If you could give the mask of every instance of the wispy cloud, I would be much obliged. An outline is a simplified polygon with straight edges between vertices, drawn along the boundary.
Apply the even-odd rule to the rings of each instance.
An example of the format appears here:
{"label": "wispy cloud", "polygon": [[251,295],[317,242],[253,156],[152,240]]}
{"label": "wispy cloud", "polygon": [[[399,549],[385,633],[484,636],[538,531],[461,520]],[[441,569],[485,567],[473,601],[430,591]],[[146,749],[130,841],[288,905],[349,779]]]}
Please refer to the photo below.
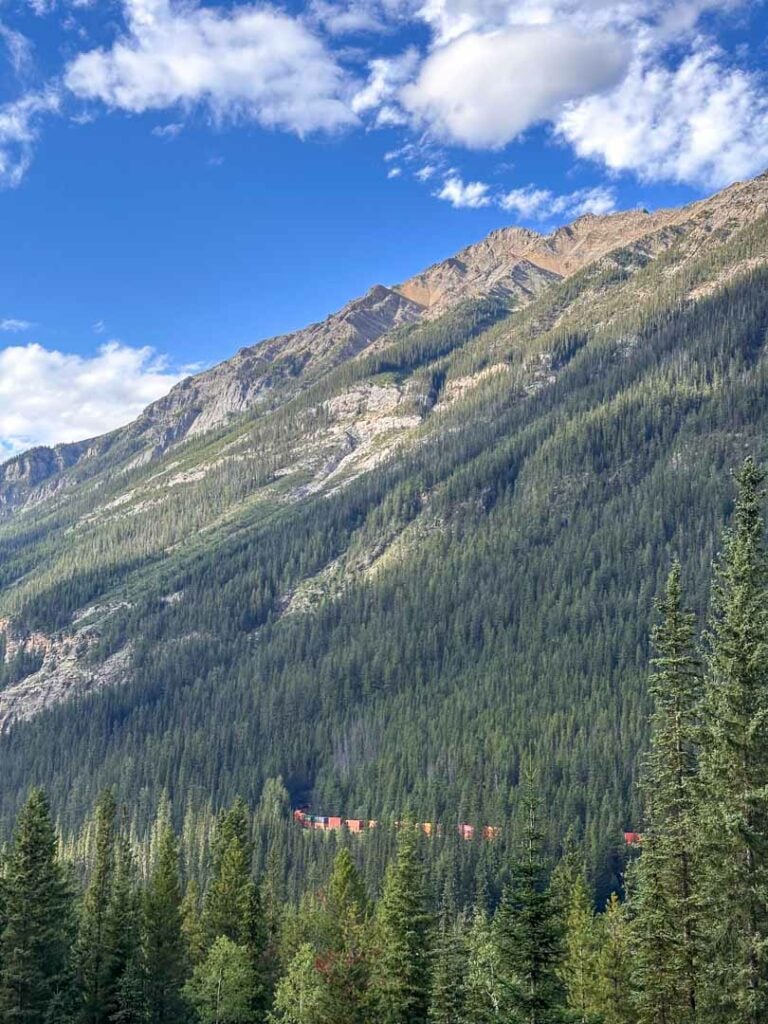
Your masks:
{"label": "wispy cloud", "polygon": [[529,185],[522,188],[511,190],[496,197],[497,205],[503,210],[516,213],[525,219],[545,221],[560,217],[576,218],[588,213],[602,215],[616,210],[616,198],[614,189],[604,186],[580,189],[566,194],[557,194],[547,189],[541,189]]}
{"label": "wispy cloud", "polygon": [[39,136],[40,121],[45,115],[56,113],[60,107],[59,93],[51,89],[41,92],[31,92],[16,100],[0,106],[0,186],[15,187],[20,184],[31,162],[34,145]]}
{"label": "wispy cloud", "polygon": [[451,171],[445,178],[441,187],[434,193],[437,198],[448,202],[455,208],[467,208],[474,209],[495,206],[508,213],[514,213],[524,220],[543,222],[565,217],[573,219],[587,213],[604,214],[612,212],[616,207],[616,197],[613,189],[606,186],[584,188],[563,194],[557,194],[549,190],[530,185],[506,191],[493,187],[490,183],[479,181],[465,182],[456,171]]}
{"label": "wispy cloud", "polygon": [[162,139],[169,140],[177,137],[183,131],[184,125],[180,122],[174,122],[163,125],[154,126],[152,130],[152,135]]}
{"label": "wispy cloud", "polygon": [[32,322],[23,319],[9,318],[0,319],[0,331],[15,333],[26,331],[33,327]]}

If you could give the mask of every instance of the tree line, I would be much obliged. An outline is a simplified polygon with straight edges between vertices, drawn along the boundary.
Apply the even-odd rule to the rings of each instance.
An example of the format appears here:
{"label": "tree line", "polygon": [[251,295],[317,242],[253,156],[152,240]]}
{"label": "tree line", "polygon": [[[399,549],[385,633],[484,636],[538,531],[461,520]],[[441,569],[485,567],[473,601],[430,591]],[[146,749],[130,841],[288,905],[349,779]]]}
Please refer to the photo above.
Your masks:
{"label": "tree line", "polygon": [[340,849],[326,878],[310,878],[299,899],[287,899],[278,855],[270,855],[257,877],[251,817],[242,799],[220,813],[202,878],[185,867],[167,806],[161,809],[150,836],[139,846],[111,791],[103,793],[94,812],[88,856],[79,862],[58,835],[45,792],[34,788],[19,815],[0,870],[0,1019],[6,1024],[541,1024],[758,1024],[768,1015],[768,561],[763,513],[763,473],[751,458],[738,471],[735,512],[714,567],[712,612],[701,636],[686,605],[680,564],[673,564],[652,633],[651,738],[642,773],[642,841],[619,890],[598,907],[579,840],[569,835],[556,851],[549,850],[534,772],[522,766],[523,818],[504,887],[499,898],[480,883],[470,903],[462,899],[451,871],[438,893],[430,886],[424,865],[424,838],[416,827],[402,827],[381,884],[373,893],[356,863],[354,839]]}

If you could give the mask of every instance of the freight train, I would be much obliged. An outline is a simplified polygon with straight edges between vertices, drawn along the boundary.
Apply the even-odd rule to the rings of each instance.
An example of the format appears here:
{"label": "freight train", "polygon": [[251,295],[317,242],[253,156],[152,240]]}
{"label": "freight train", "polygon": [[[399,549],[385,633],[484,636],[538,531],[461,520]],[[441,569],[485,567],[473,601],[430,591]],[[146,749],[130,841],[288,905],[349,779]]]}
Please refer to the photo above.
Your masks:
{"label": "freight train", "polygon": [[[319,831],[338,831],[344,829],[354,834],[360,834],[376,828],[378,824],[377,820],[359,819],[349,819],[338,816],[332,816],[312,815],[300,809],[293,811],[294,821],[298,823],[302,828]],[[429,836],[442,834],[442,826],[431,822],[414,823],[424,834]],[[460,823],[454,827],[464,839],[470,840],[475,837],[476,828],[473,824]],[[496,826],[486,825],[480,830],[483,840],[493,840],[500,835],[501,829]],[[396,822],[394,826],[399,827],[400,822]]]}

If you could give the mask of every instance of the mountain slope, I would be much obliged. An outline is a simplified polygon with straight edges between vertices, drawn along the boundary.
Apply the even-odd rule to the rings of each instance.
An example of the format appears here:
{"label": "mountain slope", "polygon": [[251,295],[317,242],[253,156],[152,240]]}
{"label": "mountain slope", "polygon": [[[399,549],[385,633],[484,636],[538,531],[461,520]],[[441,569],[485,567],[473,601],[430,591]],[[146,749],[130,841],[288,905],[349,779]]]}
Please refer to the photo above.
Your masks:
{"label": "mountain slope", "polygon": [[[682,555],[701,608],[706,567],[728,504],[727,469],[749,451],[764,453],[768,314],[768,180],[764,176],[681,211],[585,219],[544,239],[507,229],[395,289],[378,289],[324,324],[244,353],[183,385],[129,427],[76,449],[70,463],[18,490],[21,459],[4,467],[10,514],[0,530],[0,609],[5,665],[0,682],[0,810],[9,815],[30,777],[50,783],[62,817],[75,823],[90,795],[107,782],[144,807],[162,789],[203,803],[258,793],[265,777],[282,773],[295,797],[355,816],[396,811],[406,795],[427,820],[504,820],[514,807],[520,757],[533,744],[557,825],[582,820],[595,857],[632,813],[630,783],[642,732],[644,644],[653,596],[673,552]],[[522,259],[536,267],[536,284],[515,292]]]}
{"label": "mountain slope", "polygon": [[632,211],[606,216],[586,215],[546,236],[521,228],[504,228],[393,288],[378,285],[320,323],[241,350],[231,359],[177,385],[168,396],[153,404],[133,424],[93,440],[32,450],[0,466],[0,518],[28,502],[43,500],[58,490],[107,470],[127,469],[155,459],[186,438],[220,426],[259,403],[284,401],[335,367],[361,353],[399,327],[440,316],[466,301],[491,297],[519,310],[561,278],[567,278],[618,248],[633,246],[645,256],[661,254],[685,235],[691,256],[714,238],[720,240],[766,211],[766,190],[763,178],[751,183],[738,183],[715,197],[678,210]]}

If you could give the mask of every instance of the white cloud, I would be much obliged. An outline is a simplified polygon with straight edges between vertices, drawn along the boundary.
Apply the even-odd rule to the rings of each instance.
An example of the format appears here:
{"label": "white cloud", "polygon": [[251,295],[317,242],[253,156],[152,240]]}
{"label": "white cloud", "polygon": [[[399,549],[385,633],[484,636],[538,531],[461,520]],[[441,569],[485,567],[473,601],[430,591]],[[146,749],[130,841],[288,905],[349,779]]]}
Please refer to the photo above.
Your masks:
{"label": "white cloud", "polygon": [[386,20],[376,5],[368,0],[349,0],[341,3],[324,0],[314,0],[310,6],[311,16],[332,35],[346,35],[363,33],[382,32],[387,30]]}
{"label": "white cloud", "polygon": [[445,179],[441,189],[435,193],[436,197],[449,202],[455,208],[479,208],[489,206],[493,200],[489,194],[490,186],[486,183],[478,181],[465,183],[458,175],[451,175]]}
{"label": "white cloud", "polygon": [[31,328],[34,325],[29,321],[21,319],[11,318],[7,318],[3,319],[0,319],[0,331],[16,333],[25,331]]}
{"label": "white cloud", "polygon": [[0,106],[0,187],[14,187],[20,184],[31,162],[33,148],[39,134],[39,121],[42,116],[57,112],[60,104],[58,95],[53,90],[40,93],[30,93],[16,100]]}
{"label": "white cloud", "polygon": [[167,123],[169,124],[155,126],[152,130],[151,134],[156,137],[167,140],[175,138],[182,132],[184,125],[179,122]]}
{"label": "white cloud", "polygon": [[501,194],[496,199],[497,204],[503,211],[516,213],[525,219],[543,221],[561,217],[576,218],[588,213],[601,215],[613,212],[616,208],[616,199],[614,191],[610,187],[602,186],[580,189],[570,193],[558,195],[547,189],[542,189],[530,185]]}
{"label": "white cloud", "polygon": [[180,378],[179,374],[171,372],[164,360],[148,347],[134,348],[113,341],[103,346],[91,357],[64,353],[33,344],[0,348],[0,450],[9,455],[35,445],[78,440],[103,433],[133,419],[151,402],[165,394]]}
{"label": "white cloud", "polygon": [[426,164],[417,170],[414,175],[419,181],[424,182],[433,177],[437,169],[435,165],[431,164]]}
{"label": "white cloud", "polygon": [[366,85],[356,93],[352,100],[352,109],[357,115],[376,110],[376,123],[379,125],[407,123],[407,119],[399,109],[396,100],[401,87],[413,77],[419,62],[419,54],[415,47],[411,47],[398,56],[374,59],[369,62],[368,67],[369,76]]}
{"label": "white cloud", "polygon": [[603,185],[584,188],[568,193],[559,195],[549,190],[530,185],[504,192],[494,190],[490,184],[481,181],[465,182],[457,171],[450,171],[441,188],[434,194],[436,198],[449,202],[455,208],[478,208],[496,206],[508,213],[514,213],[526,220],[543,222],[555,219],[574,219],[588,213],[602,215],[616,210],[616,198],[613,189]]}
{"label": "white cloud", "polygon": [[65,83],[78,97],[101,100],[110,107],[136,112],[197,104],[206,104],[215,118],[250,119],[266,127],[287,129],[300,135],[317,130],[333,130],[356,121],[347,101],[348,83],[345,74],[317,37],[300,21],[276,9],[244,5],[223,10],[161,0],[126,0],[125,9],[129,32],[109,49],[97,49],[77,56],[65,71]]}
{"label": "white cloud", "polygon": [[466,34],[431,53],[422,65],[417,80],[401,89],[400,100],[418,124],[427,127],[439,138],[477,148],[500,148],[513,140],[532,124],[557,117],[564,104],[616,84],[627,70],[631,54],[618,36],[607,34],[584,35],[567,27],[523,26],[508,30]]}
{"label": "white cloud", "polygon": [[[519,26],[569,25],[574,29],[585,33],[617,31],[628,36],[651,35],[658,41],[674,38],[679,41],[681,35],[694,31],[703,13],[713,10],[722,12],[745,5],[749,0],[515,0],[514,4],[506,0],[424,0],[417,8],[418,16],[432,28],[437,43],[442,45],[467,33]],[[405,9],[411,8],[410,0],[404,0]]]}
{"label": "white cloud", "polygon": [[17,75],[28,69],[32,61],[32,44],[23,34],[0,22],[0,37],[6,48],[12,66]]}
{"label": "white cloud", "polygon": [[670,69],[657,62],[646,65],[639,56],[626,79],[618,88],[602,96],[592,96],[570,105],[556,122],[560,137],[572,145],[579,156],[600,161],[612,171],[632,171],[645,181],[672,180],[716,188],[765,169],[768,164],[768,95],[758,75],[727,66],[718,51],[711,47],[690,53],[676,68]]}
{"label": "white cloud", "polygon": [[394,166],[388,171],[387,176],[388,179],[394,179],[400,177],[402,174],[402,170],[399,166]]}

